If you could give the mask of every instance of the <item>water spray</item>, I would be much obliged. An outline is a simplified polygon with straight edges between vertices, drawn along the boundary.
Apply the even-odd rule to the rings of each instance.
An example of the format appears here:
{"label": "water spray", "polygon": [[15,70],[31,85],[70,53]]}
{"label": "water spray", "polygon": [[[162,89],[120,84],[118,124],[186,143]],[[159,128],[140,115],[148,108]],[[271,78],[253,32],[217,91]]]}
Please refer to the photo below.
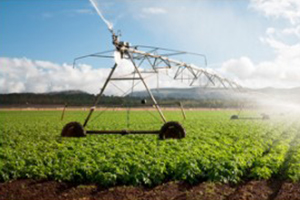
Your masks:
{"label": "water spray", "polygon": [[107,26],[110,32],[113,32],[113,24],[106,19],[102,14],[98,6],[98,2],[97,4],[96,0],[90,0],[90,2],[93,6],[100,17],[104,22]]}

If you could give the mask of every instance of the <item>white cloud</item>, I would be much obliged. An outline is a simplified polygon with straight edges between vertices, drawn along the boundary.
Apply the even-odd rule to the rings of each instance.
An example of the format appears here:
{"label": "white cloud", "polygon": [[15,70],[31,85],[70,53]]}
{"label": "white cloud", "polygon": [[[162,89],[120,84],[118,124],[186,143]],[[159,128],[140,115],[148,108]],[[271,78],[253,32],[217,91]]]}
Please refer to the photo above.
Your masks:
{"label": "white cloud", "polygon": [[37,61],[26,58],[12,58],[0,57],[0,83],[1,81],[0,90],[1,93],[26,92],[35,92],[40,93],[61,90],[83,90],[92,93],[98,92],[100,85],[96,84],[100,80],[102,80],[107,76],[109,69],[94,69],[90,66],[84,65],[79,65],[79,67],[74,69],[71,65],[66,64],[60,65],[47,61]]}
{"label": "white cloud", "polygon": [[268,17],[283,18],[289,20],[291,24],[296,24],[300,22],[300,1],[298,0],[252,0],[252,7],[257,10],[263,12],[264,15]]}
{"label": "white cloud", "polygon": [[91,9],[75,9],[74,12],[78,14],[94,14],[94,11]]}
{"label": "white cloud", "polygon": [[49,19],[47,18],[52,18],[54,16],[53,13],[51,13],[45,12],[47,13],[42,13],[42,18]]}
{"label": "white cloud", "polygon": [[156,17],[160,17],[168,13],[167,9],[162,7],[152,7],[146,6],[142,4],[140,7],[133,9],[139,11],[130,11],[132,12],[131,14],[135,17],[133,18],[140,19],[146,19],[146,18],[150,19],[156,16]]}
{"label": "white cloud", "polygon": [[232,59],[228,61],[223,63],[222,67],[217,70],[226,76],[230,77],[239,83],[246,87],[254,88],[271,87],[277,87],[281,88],[292,87],[298,87],[300,86],[299,82],[300,78],[300,67],[291,63],[289,66],[285,59],[286,58],[278,58],[273,61],[269,61],[261,62],[255,65],[248,57],[242,57],[238,59]]}
{"label": "white cloud", "polygon": [[300,25],[298,25],[298,26],[290,28],[286,28],[282,30],[282,34],[289,35],[294,35],[300,38]]}
{"label": "white cloud", "polygon": [[[28,92],[41,93],[54,91],[75,90],[80,90],[95,94],[99,92],[111,69],[112,68],[104,68],[94,69],[92,66],[84,64],[79,64],[75,69],[73,66],[66,64],[61,65],[47,61],[33,60],[26,58],[14,58],[0,57],[0,93],[15,93]],[[115,81],[110,83],[105,91],[105,95],[122,95],[126,92],[131,92],[131,88],[133,83],[132,81]],[[174,86],[174,80],[163,74],[160,75],[159,83],[158,82],[154,73],[150,78],[148,75],[144,74],[147,83],[150,88],[156,88],[158,83],[161,87],[170,87]],[[119,66],[116,70],[113,77],[133,77],[129,74],[134,71],[132,64],[127,60],[119,60]],[[144,90],[145,88],[140,81],[135,81],[134,84],[138,83],[135,87],[134,91],[140,90]],[[179,84],[179,87],[183,87],[187,84]]]}
{"label": "white cloud", "polygon": [[[222,59],[223,64],[218,68],[213,68],[217,71],[247,87],[300,87],[300,41],[300,0],[252,0],[248,8],[249,13],[242,14],[237,12],[233,6],[227,7],[210,6],[213,4],[199,2],[191,8],[188,0],[183,7],[176,4],[170,6],[169,2],[152,4],[156,7],[168,8],[169,13],[158,19],[154,18],[141,19],[148,28],[160,37],[175,41],[179,49],[187,49],[198,52],[203,52],[207,54],[208,60],[215,59],[214,57],[220,55],[225,55]],[[255,59],[255,55],[267,52],[266,51],[274,53],[268,53],[268,60],[262,56],[260,59]],[[257,15],[262,12],[262,16]],[[168,37],[164,36],[168,33]]]}
{"label": "white cloud", "polygon": [[239,79],[242,80],[249,77],[254,73],[255,69],[254,65],[251,60],[247,57],[242,57],[239,59],[231,59],[223,63],[222,68],[219,70],[223,73],[233,75]]}
{"label": "white cloud", "polygon": [[300,35],[300,1],[296,0],[287,0],[283,1],[273,0],[252,0],[251,7],[258,11],[263,13],[266,17],[271,18],[276,21],[283,20],[286,22],[279,25],[274,24],[274,27],[267,27],[264,35],[260,37],[261,42],[275,51],[275,59],[255,63],[249,58],[232,59],[223,63],[222,67],[219,70],[224,73],[232,76],[236,75],[236,77],[241,84],[248,87],[300,87],[300,41],[299,43]]}
{"label": "white cloud", "polygon": [[[110,1],[104,2],[96,0],[109,18],[110,14],[125,13],[126,16],[139,20],[139,24],[157,36],[157,37],[150,41],[145,40],[143,43],[160,46],[167,44],[171,44],[175,46],[166,46],[172,48],[205,53],[208,58],[208,63],[213,62],[224,62],[219,69],[214,68],[226,77],[228,76],[245,86],[250,87],[265,87],[270,86],[287,87],[300,86],[297,80],[299,77],[299,57],[300,47],[299,43],[300,35],[300,0],[250,0],[250,5],[248,8],[248,0],[238,4],[225,3],[221,4],[211,1],[203,1],[195,2],[192,0],[182,2],[178,1],[137,1],[139,2],[126,1],[121,7]],[[170,83],[161,78],[161,86],[171,85]],[[112,4],[106,7],[105,3]],[[116,10],[119,6],[122,10]],[[262,16],[257,14],[262,12]],[[269,59],[264,59],[266,55]]]}
{"label": "white cloud", "polygon": [[[263,58],[266,54],[270,56],[269,48],[267,48],[259,42],[258,38],[264,31],[264,25],[265,21],[257,21],[258,17],[253,15],[252,11],[248,11],[247,1],[240,2],[241,6],[237,6],[226,1],[219,3],[215,1],[196,1],[191,0],[183,1],[176,1],[169,0],[165,1],[142,1],[138,3],[134,3],[128,1],[128,8],[133,18],[137,19],[141,29],[145,28],[155,38],[150,40],[145,39],[142,43],[157,46],[162,46],[167,48],[183,50],[206,54],[208,58],[208,62],[218,63],[231,58],[236,58],[245,55],[254,55],[256,60]],[[146,8],[161,8],[167,11],[167,14],[148,17],[143,16],[143,10]],[[260,49],[258,52],[254,48]],[[140,15],[144,17],[139,18]]]}
{"label": "white cloud", "polygon": [[95,14],[95,11],[93,9],[89,9],[89,8],[87,9],[77,9],[63,10],[55,12],[47,12],[41,13],[41,17],[45,19],[49,19],[57,17],[67,16],[69,17],[73,17],[77,15],[91,15]]}
{"label": "white cloud", "polygon": [[[199,6],[199,1],[197,7],[185,7],[179,6],[170,7],[170,1],[159,3],[148,2],[148,8],[143,2],[132,8],[132,15],[152,16],[143,20],[143,23],[147,28],[164,40],[176,41],[175,44],[181,49],[207,53],[211,55],[226,55],[227,59],[217,71],[222,73],[224,77],[229,77],[247,87],[265,87],[269,86],[280,87],[289,87],[300,86],[300,0],[252,0],[250,7],[272,20],[271,24],[262,29],[266,32],[261,34],[259,28],[260,21],[253,21],[228,7],[213,7],[206,4]],[[0,58],[0,93],[15,92],[44,92],[62,90],[78,89],[97,94],[108,74],[110,69],[95,69],[88,65],[82,64],[74,70],[69,64],[58,65],[49,61],[41,61],[24,58]],[[259,48],[265,46],[274,51],[275,58],[257,62],[249,54],[244,53],[246,48],[260,52]],[[160,87],[175,86],[174,82],[161,76],[159,83]],[[132,83],[114,83],[126,92]],[[107,91],[111,94],[120,92],[116,87],[110,86]],[[117,74],[128,72],[126,62]],[[153,77],[149,83],[150,87],[156,87],[157,81]],[[253,44],[258,38],[258,34],[263,45],[259,46]],[[77,13],[89,13],[89,10],[77,10]],[[144,89],[140,83],[137,89]],[[277,24],[276,20],[285,21]]]}
{"label": "white cloud", "polygon": [[164,8],[158,7],[146,7],[148,8],[143,8],[142,11],[144,14],[166,14],[167,12],[168,11]]}

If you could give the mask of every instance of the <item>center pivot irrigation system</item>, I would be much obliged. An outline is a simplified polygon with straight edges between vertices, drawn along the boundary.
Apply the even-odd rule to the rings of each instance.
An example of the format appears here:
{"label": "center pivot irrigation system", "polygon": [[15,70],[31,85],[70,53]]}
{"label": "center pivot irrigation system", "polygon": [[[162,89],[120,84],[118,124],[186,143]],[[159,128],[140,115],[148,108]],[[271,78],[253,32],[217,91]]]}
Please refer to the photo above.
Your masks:
{"label": "center pivot irrigation system", "polygon": [[[145,74],[157,74],[164,72],[172,71],[172,79],[177,80],[185,81],[191,86],[196,86],[200,83],[203,87],[203,82],[206,82],[204,87],[212,86],[217,87],[221,87],[225,89],[232,89],[240,91],[241,87],[236,83],[207,70],[207,69],[198,67],[194,65],[171,58],[172,57],[180,55],[187,55],[187,54],[201,57],[204,61],[204,65],[206,66],[206,59],[205,55],[156,47],[150,46],[141,46],[143,45],[132,46],[127,42],[119,41],[119,36],[115,34],[112,28],[109,28],[112,35],[112,42],[115,48],[114,50],[82,56],[75,59],[74,64],[75,66],[76,61],[88,57],[108,58],[116,60],[112,68],[98,95],[96,97],[94,102],[82,126],[79,122],[71,122],[65,125],[61,134],[64,137],[83,137],[89,134],[120,134],[124,135],[129,134],[154,134],[159,135],[159,139],[174,138],[180,139],[186,136],[185,130],[180,123],[173,121],[167,121],[159,105],[148,86],[145,80]],[[142,83],[152,101],[154,106],[163,122],[163,124],[160,130],[90,130],[86,130],[87,125],[96,107],[108,84],[115,81],[133,81],[133,86]],[[132,71],[129,75],[114,77],[113,75],[117,68],[125,67],[118,62],[118,60],[126,60],[132,67]]]}

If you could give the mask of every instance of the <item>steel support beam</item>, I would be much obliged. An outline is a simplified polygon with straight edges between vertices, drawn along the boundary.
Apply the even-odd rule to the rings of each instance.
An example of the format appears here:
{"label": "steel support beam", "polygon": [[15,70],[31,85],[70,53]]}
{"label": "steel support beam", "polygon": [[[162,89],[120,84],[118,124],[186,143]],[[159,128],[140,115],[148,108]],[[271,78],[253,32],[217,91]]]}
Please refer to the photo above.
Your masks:
{"label": "steel support beam", "polygon": [[88,114],[87,118],[86,118],[84,123],[83,126],[84,127],[86,126],[94,110],[100,99],[100,98],[104,92],[104,91],[108,84],[114,72],[117,67],[117,63],[115,63],[111,71],[110,72],[110,73],[103,86],[101,89],[100,93],[97,95],[93,105],[90,110],[89,114]]}
{"label": "steel support beam", "polygon": [[135,70],[140,78],[141,78],[141,80],[145,87],[150,97],[154,103],[154,104],[162,119],[165,124],[167,122],[165,117],[160,108],[157,102],[152,93],[148,87],[143,77],[142,76],[142,75],[139,70],[139,69],[136,65],[133,59],[131,54],[129,54],[131,53],[127,51],[124,53],[128,54],[129,57],[135,69]]}

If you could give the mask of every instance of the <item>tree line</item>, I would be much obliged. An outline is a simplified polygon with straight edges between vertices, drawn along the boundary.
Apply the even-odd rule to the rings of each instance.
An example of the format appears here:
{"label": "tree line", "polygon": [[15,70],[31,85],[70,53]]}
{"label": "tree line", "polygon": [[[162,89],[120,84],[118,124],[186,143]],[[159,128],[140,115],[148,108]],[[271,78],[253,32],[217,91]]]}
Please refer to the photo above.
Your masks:
{"label": "tree line", "polygon": [[[95,100],[96,95],[85,93],[77,93],[73,94],[61,93],[53,93],[55,94],[47,93],[43,94],[27,93],[15,93],[11,94],[0,94],[0,106],[4,107],[6,106],[10,106],[31,107],[36,105],[45,106],[51,105],[55,106],[62,106],[66,104],[69,106],[92,106]],[[246,103],[244,102],[231,100],[209,99],[203,99],[199,100],[195,99],[183,99],[167,98],[169,99],[161,98],[157,98],[157,100],[162,106],[167,107],[178,107],[180,102],[186,107],[192,107],[215,108],[237,108]],[[149,106],[153,106],[153,101],[149,98],[130,97],[128,96],[124,97],[112,96],[102,96],[98,104],[104,106],[136,107]]]}

